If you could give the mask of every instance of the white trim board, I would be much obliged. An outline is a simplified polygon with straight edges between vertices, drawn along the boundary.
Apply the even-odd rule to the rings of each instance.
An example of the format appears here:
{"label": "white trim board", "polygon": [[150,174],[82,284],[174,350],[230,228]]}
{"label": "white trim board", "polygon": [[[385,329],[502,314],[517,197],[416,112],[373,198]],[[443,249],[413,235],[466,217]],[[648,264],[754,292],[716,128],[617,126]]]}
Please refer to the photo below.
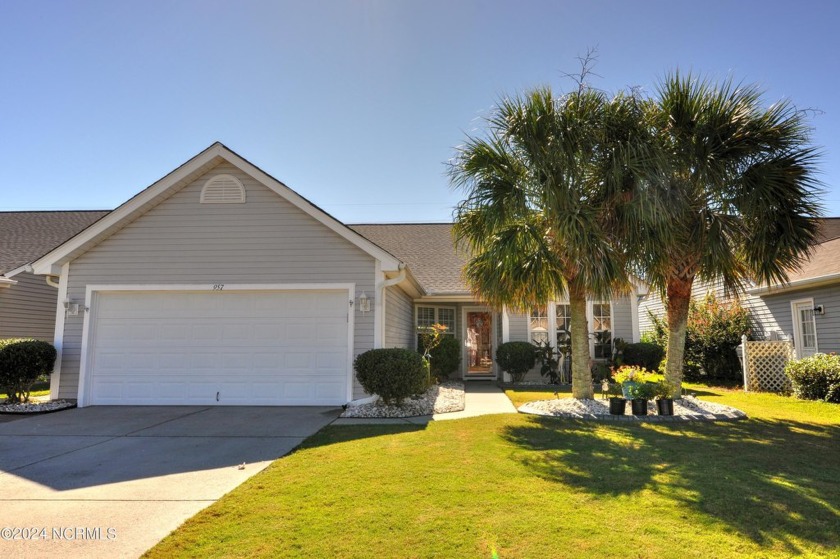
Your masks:
{"label": "white trim board", "polygon": [[226,292],[277,292],[300,291],[346,291],[348,299],[347,315],[348,319],[347,340],[347,377],[346,398],[348,402],[352,400],[354,380],[353,369],[353,362],[355,339],[355,303],[355,291],[356,287],[354,283],[324,283],[320,284],[133,284],[90,284],[86,288],[77,399],[79,408],[87,406],[89,401],[87,377],[90,366],[90,341],[93,335],[90,317],[96,313],[96,298],[100,293],[131,292],[183,292],[204,293],[217,292],[221,295]]}
{"label": "white trim board", "polygon": [[285,185],[235,153],[221,143],[217,142],[212,145],[90,226],[33,263],[35,273],[41,275],[49,274],[58,275],[62,264],[87,250],[118,229],[123,221],[134,217],[156,198],[163,195],[217,158],[221,158],[256,180],[357,247],[381,262],[383,271],[397,271],[402,263],[395,257],[320,209]]}
{"label": "white trim board", "polygon": [[[809,297],[790,301],[792,325],[793,334],[796,358],[801,358],[806,356],[801,352],[804,348],[803,343],[803,335],[801,329],[802,325],[797,310],[797,306],[804,305],[812,309],[814,308],[814,299]],[[814,314],[812,318],[814,329],[814,353],[819,353],[819,348],[816,315]]]}
{"label": "white trim board", "polygon": [[53,344],[56,349],[57,354],[53,372],[50,376],[50,399],[59,399],[61,372],[61,366],[64,334],[66,313],[63,303],[67,298],[70,262],[62,266],[57,297],[56,316],[54,332],[54,340]]}

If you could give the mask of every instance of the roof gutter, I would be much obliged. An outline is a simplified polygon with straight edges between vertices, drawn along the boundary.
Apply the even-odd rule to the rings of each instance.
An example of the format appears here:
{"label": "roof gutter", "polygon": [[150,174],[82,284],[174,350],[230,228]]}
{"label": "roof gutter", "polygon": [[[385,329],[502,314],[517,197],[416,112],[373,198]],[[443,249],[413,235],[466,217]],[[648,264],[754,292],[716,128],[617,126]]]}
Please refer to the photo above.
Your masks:
{"label": "roof gutter", "polygon": [[18,283],[17,281],[10,278],[4,276],[0,276],[0,288],[8,288]]}
{"label": "roof gutter", "polygon": [[816,287],[833,283],[840,281],[840,273],[834,273],[821,276],[794,281],[786,284],[776,284],[772,286],[763,286],[749,289],[745,291],[751,295],[769,295],[778,294],[800,289],[812,287]]}

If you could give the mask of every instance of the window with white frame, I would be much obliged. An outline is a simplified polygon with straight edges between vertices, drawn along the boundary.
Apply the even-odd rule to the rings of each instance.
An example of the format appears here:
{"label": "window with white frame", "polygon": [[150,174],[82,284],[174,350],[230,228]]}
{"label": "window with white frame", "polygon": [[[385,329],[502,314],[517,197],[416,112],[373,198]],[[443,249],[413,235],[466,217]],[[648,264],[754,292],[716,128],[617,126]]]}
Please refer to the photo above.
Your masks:
{"label": "window with white frame", "polygon": [[556,347],[561,348],[569,345],[571,337],[571,306],[568,304],[559,303],[555,305],[555,333]]}
{"label": "window with white frame", "polygon": [[456,309],[451,307],[440,307],[416,306],[416,326],[418,347],[420,347],[420,334],[430,328],[435,324],[440,324],[446,327],[445,335],[455,336],[456,324]]}
{"label": "window with white frame", "polygon": [[529,340],[535,344],[544,344],[549,343],[550,338],[548,314],[547,306],[543,306],[532,309],[529,322]]}
{"label": "window with white frame", "polygon": [[594,340],[593,355],[594,359],[608,359],[612,357],[612,342],[611,335],[612,327],[610,303],[608,302],[597,301],[592,303],[593,335]]}

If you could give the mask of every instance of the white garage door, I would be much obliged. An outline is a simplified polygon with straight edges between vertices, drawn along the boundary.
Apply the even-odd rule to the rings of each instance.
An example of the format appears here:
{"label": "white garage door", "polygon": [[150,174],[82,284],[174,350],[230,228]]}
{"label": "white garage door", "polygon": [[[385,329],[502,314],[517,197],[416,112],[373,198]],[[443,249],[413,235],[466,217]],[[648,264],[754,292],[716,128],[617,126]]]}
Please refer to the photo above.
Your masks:
{"label": "white garage door", "polygon": [[224,291],[220,292],[121,292],[99,293],[92,311],[87,381],[90,404],[176,405],[337,405],[347,402],[348,380],[348,295],[346,291],[291,291],[275,292]]}

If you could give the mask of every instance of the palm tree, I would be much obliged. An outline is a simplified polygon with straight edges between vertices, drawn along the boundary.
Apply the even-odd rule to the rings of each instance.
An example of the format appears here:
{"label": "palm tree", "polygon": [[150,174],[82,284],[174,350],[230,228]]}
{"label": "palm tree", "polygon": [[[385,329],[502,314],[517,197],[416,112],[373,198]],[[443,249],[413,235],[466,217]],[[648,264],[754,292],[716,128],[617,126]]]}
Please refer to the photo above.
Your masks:
{"label": "palm tree", "polygon": [[669,331],[665,379],[681,387],[688,311],[694,280],[722,281],[728,293],[737,293],[747,280],[770,283],[787,281],[787,271],[798,266],[816,240],[819,186],[814,177],[817,152],[809,144],[809,135],[803,113],[785,101],[764,109],[761,92],[754,86],[736,86],[730,81],[717,84],[676,73],[665,78],[660,85],[653,120],[666,160],[660,194],[671,213],[671,233],[648,246],[647,279],[665,295]]}
{"label": "palm tree", "polygon": [[642,123],[643,103],[633,95],[618,95],[609,99],[604,93],[585,88],[557,98],[547,86],[520,97],[501,101],[488,119],[488,130],[484,138],[470,138],[459,150],[449,170],[453,185],[467,194],[455,211],[455,237],[472,254],[463,271],[467,282],[478,297],[498,308],[506,307],[527,312],[566,292],[571,306],[571,328],[573,397],[592,398],[592,391],[586,307],[587,296],[606,297],[629,288],[626,240],[644,207],[644,197],[638,196],[640,170],[648,169],[649,128]]}

